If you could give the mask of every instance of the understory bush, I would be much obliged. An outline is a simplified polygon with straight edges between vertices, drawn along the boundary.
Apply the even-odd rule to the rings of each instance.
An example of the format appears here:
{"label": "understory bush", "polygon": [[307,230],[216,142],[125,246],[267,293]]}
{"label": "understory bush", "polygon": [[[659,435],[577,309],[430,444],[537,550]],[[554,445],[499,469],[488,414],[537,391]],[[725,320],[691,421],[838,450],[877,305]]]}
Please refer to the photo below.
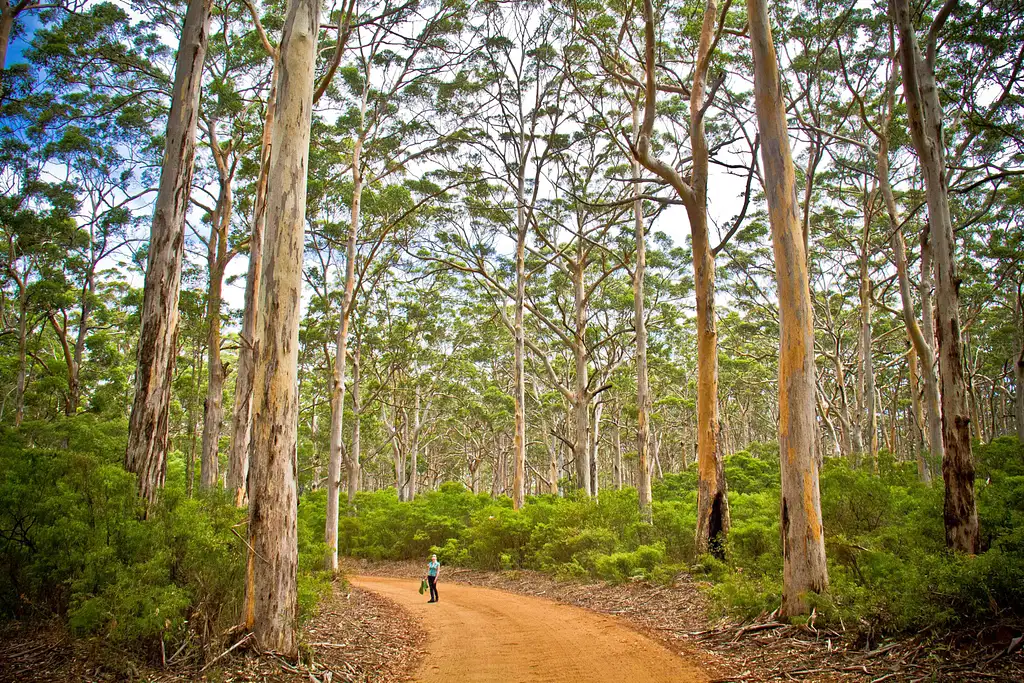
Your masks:
{"label": "understory bush", "polygon": [[[157,505],[145,519],[134,477],[122,467],[127,425],[83,416],[54,423],[25,425],[22,429],[0,431],[0,618],[28,620],[56,615],[65,617],[73,634],[101,636],[116,646],[132,649],[159,660],[161,648],[174,651],[186,641],[205,647],[216,647],[223,632],[239,620],[244,589],[246,512],[235,508],[224,491],[211,491],[190,499],[185,494],[184,464],[180,454],[170,454],[166,486]],[[327,587],[325,575],[320,572],[324,558],[322,508],[316,532],[317,505],[308,496],[300,507],[300,609],[308,615]]]}
{"label": "understory bush", "polygon": [[[671,581],[682,569],[705,581],[715,606],[743,618],[772,611],[781,603],[780,480],[777,446],[756,444],[725,459],[731,521],[724,561],[694,554],[697,480],[694,470],[668,474],[654,483],[653,525],[642,524],[635,489],[605,490],[594,500],[576,493],[530,497],[520,511],[513,511],[510,499],[473,494],[455,482],[401,504],[393,490],[359,494],[342,527],[343,549],[353,556],[387,560],[422,559],[436,551],[442,563],[481,569],[536,569],[564,579],[583,579]],[[821,501],[830,576],[830,592],[811,598],[821,620],[884,631],[898,631],[933,626],[950,627],[1011,612],[1024,614],[1024,452],[1013,438],[974,447],[978,466],[977,490],[984,551],[974,558],[945,551],[941,478],[930,486],[918,483],[915,464],[899,462],[883,449],[876,464],[852,467],[847,460],[826,460],[820,474]]]}

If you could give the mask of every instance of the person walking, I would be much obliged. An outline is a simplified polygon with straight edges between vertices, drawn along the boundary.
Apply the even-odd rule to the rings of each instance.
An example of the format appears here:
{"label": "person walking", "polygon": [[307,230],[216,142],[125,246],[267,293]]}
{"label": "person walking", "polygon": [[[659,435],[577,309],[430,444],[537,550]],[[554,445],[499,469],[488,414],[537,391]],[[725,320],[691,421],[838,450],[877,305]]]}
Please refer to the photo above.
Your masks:
{"label": "person walking", "polygon": [[436,553],[431,558],[428,567],[428,572],[426,577],[429,585],[430,593],[430,599],[427,603],[434,603],[438,602],[438,594],[436,586],[436,582],[439,574],[440,564],[437,559]]}

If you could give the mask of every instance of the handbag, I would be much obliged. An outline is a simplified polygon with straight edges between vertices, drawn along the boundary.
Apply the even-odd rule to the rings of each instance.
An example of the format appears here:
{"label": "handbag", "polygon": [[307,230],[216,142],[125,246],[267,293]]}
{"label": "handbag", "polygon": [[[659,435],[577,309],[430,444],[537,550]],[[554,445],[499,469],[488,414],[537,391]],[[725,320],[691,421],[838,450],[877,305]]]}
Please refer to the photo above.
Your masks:
{"label": "handbag", "polygon": [[424,594],[428,589],[428,583],[426,579],[424,578],[425,579],[421,579],[421,583],[419,589],[419,594]]}

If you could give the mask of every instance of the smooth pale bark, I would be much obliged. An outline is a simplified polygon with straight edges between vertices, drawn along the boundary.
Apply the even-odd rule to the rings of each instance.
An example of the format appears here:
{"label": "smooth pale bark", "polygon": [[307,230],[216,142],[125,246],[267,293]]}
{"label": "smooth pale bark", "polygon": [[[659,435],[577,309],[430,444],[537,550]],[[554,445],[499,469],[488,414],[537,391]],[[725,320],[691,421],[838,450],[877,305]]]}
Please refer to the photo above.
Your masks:
{"label": "smooth pale bark", "polygon": [[955,241],[949,207],[942,127],[943,114],[935,81],[934,66],[935,35],[956,3],[950,2],[943,6],[929,34],[928,61],[923,57],[919,48],[908,0],[892,0],[893,13],[899,36],[899,54],[911,136],[925,180],[930,232],[935,251],[936,313],[944,454],[942,468],[945,486],[944,519],[947,547],[971,554],[979,551],[979,530],[974,488],[975,472],[972,451],[970,418],[967,411],[958,299],[959,279],[954,255]]}
{"label": "smooth pale bark", "polygon": [[698,474],[697,524],[695,536],[696,553],[709,552],[724,559],[724,543],[730,524],[719,417],[718,392],[717,324],[715,310],[715,266],[707,223],[708,150],[704,129],[705,90],[713,36],[718,14],[716,0],[707,0],[698,51],[698,65],[695,70],[690,99],[690,134],[692,162],[692,187],[696,202],[686,207],[690,223],[695,283],[697,345],[698,355],[697,412]]}
{"label": "smooth pale bark", "polygon": [[[634,324],[636,340],[637,392],[637,435],[638,469],[637,487],[641,519],[648,524],[653,523],[653,503],[649,459],[650,430],[649,419],[652,403],[650,394],[647,349],[648,338],[646,326],[645,296],[646,252],[645,228],[640,183],[634,182],[634,199],[633,206],[636,249],[636,261],[632,281],[634,301]],[[633,180],[639,181],[641,172],[639,160],[633,159],[632,164]],[[633,109],[634,130],[639,130],[639,112],[634,104]]]}
{"label": "smooth pale bark", "polygon": [[[876,173],[892,231],[891,244],[898,279],[904,323],[916,358],[921,360],[924,406],[927,417],[927,439],[930,449],[931,463],[926,460],[918,449],[916,455],[920,479],[927,483],[931,481],[931,464],[942,462],[942,446],[941,423],[938,383],[935,368],[933,348],[934,338],[930,336],[931,312],[926,313],[929,332],[925,333],[917,323],[911,291],[904,237],[902,233],[902,222],[889,177],[889,138],[888,131],[895,106],[894,88],[889,88],[887,95],[887,112],[880,126],[875,130],[879,145],[876,161]],[[921,410],[916,383],[918,375],[915,358],[910,361],[912,399],[915,421],[921,427]]]}
{"label": "smooth pale bark", "polygon": [[[190,401],[188,411],[189,449],[186,461],[186,495],[190,498],[194,496],[195,480],[195,467],[197,451],[197,418],[195,408],[195,401]],[[203,370],[203,356],[201,344],[195,344],[192,359],[192,376],[193,380],[192,395],[199,396],[201,383],[201,377]]]}
{"label": "smooth pale bark", "polygon": [[780,322],[779,401],[779,434],[781,477],[781,529],[784,565],[782,615],[789,616],[808,612],[807,594],[827,591],[828,579],[820,503],[818,460],[815,453],[817,427],[815,415],[815,378],[813,316],[802,233],[796,199],[794,170],[775,50],[765,0],[747,0],[749,31],[754,67],[754,91],[767,200],[774,247]]}
{"label": "smooth pale bark", "polygon": [[558,440],[551,432],[550,425],[547,420],[542,421],[543,431],[543,438],[548,454],[548,467],[549,471],[548,492],[553,495],[558,495],[559,492],[558,487],[559,469],[558,464]]}
{"label": "smooth pale bark", "polygon": [[[926,413],[927,435],[932,463],[940,463],[942,458],[941,412],[937,378],[934,371],[935,364],[931,345],[918,325],[914,314],[904,241],[901,230],[896,229],[892,238],[892,246],[897,269],[904,321],[916,356],[920,359],[925,413]],[[922,481],[931,481],[931,465],[922,459],[920,465]],[[919,410],[915,409],[915,416],[919,416]]]}
{"label": "smooth pale bark", "polygon": [[661,479],[664,477],[660,456],[663,433],[655,430],[653,436],[652,461],[658,478]]}
{"label": "smooth pale bark", "polygon": [[410,438],[410,465],[411,471],[409,476],[408,489],[408,500],[414,500],[417,494],[418,472],[419,442],[419,437],[421,429],[421,397],[418,385],[414,390],[414,399],[413,414]]}
{"label": "smooth pale bark", "polygon": [[267,185],[273,149],[272,134],[275,120],[278,72],[275,52],[262,139],[260,172],[257,180],[249,245],[249,259],[244,297],[244,306],[238,358],[232,424],[232,432],[228,460],[227,487],[233,491],[236,506],[241,507],[247,499],[246,482],[248,472],[252,419],[252,398],[256,364],[259,352],[258,325],[258,311],[261,286],[263,243],[265,221]]}
{"label": "smooth pale bark", "polygon": [[575,423],[574,455],[578,487],[589,495],[594,495],[593,487],[590,443],[591,439],[589,376],[589,367],[585,340],[587,320],[587,308],[584,277],[585,259],[583,252],[585,247],[581,227],[577,243],[577,259],[572,265],[574,317],[573,349],[575,386],[571,398]]}
{"label": "smooth pale bark", "polygon": [[935,382],[936,410],[927,412],[930,453],[938,453],[939,457],[931,459],[930,466],[933,471],[941,466],[944,450],[942,439],[941,404],[939,400],[939,384],[936,351],[938,341],[934,329],[934,308],[932,304],[933,278],[932,249],[929,226],[926,222],[920,234],[921,256],[919,287],[919,296],[921,308],[921,332],[929,347],[933,350],[931,368],[925,368],[922,374],[926,376],[929,371]]}
{"label": "smooth pale bark", "polygon": [[846,457],[851,457],[854,452],[854,430],[851,420],[849,401],[846,384],[845,367],[842,357],[841,338],[837,334],[835,338],[833,362],[834,366],[837,390],[839,398],[839,408],[838,415],[841,433],[841,452]]}
{"label": "smooth pale bark", "polygon": [[260,297],[261,345],[256,374],[250,471],[249,547],[244,623],[253,630],[260,650],[297,655],[297,433],[299,404],[297,376],[307,178],[314,74],[319,17],[319,0],[290,0],[280,47],[278,115],[272,136],[276,147],[270,171],[266,232],[267,251],[263,267],[263,290]]}
{"label": "smooth pale bark", "polygon": [[[223,393],[228,369],[221,359],[221,309],[224,272],[229,261],[227,242],[233,203],[231,187],[232,177],[222,160],[218,159],[218,166],[220,170],[220,189],[216,208],[213,216],[207,258],[209,279],[206,316],[207,330],[208,374],[207,393],[204,405],[204,420],[200,466],[201,470],[200,489],[211,489],[219,484],[219,444],[223,414]],[[215,147],[218,143],[211,125],[211,147]]]}
{"label": "smooth pale bark", "polygon": [[870,279],[869,266],[871,253],[870,228],[873,212],[872,206],[874,193],[865,187],[864,198],[864,221],[860,247],[859,282],[860,312],[859,365],[861,373],[859,384],[862,391],[859,418],[866,418],[861,428],[864,434],[863,441],[867,446],[873,469],[877,471],[878,425],[875,396],[875,382],[872,347],[871,306],[872,283]]}
{"label": "smooth pale bark", "polygon": [[705,131],[707,77],[713,50],[718,9],[716,0],[708,0],[705,9],[690,95],[691,178],[689,182],[683,180],[675,169],[652,156],[651,143],[656,112],[655,53],[655,20],[652,0],[644,0],[645,32],[645,96],[644,119],[638,135],[637,156],[643,165],[674,187],[685,207],[690,225],[693,259],[697,319],[698,373],[697,390],[698,495],[695,540],[697,553],[712,551],[719,556],[724,556],[724,540],[728,533],[729,517],[719,418],[718,395],[717,324],[715,315],[714,286],[715,264],[707,225],[707,190],[709,155]]}
{"label": "smooth pale bark", "polygon": [[[517,189],[516,272],[516,284],[514,308],[514,324],[513,328],[514,342],[513,396],[514,402],[513,473],[513,489],[512,493],[513,509],[520,509],[525,501],[526,433],[525,410],[525,340],[524,317],[526,273],[525,266],[525,252],[528,226],[526,213],[525,174],[527,157],[525,154],[520,160]],[[521,149],[527,149],[527,141],[521,138]]]}
{"label": "smooth pale bark", "polygon": [[617,407],[613,432],[612,430],[613,480],[613,485],[615,490],[621,490],[623,483],[622,460],[621,431],[621,420],[622,416],[621,405]]}
{"label": "smooth pale bark", "polygon": [[353,356],[352,385],[353,423],[351,442],[347,460],[348,485],[347,496],[350,514],[356,514],[353,506],[360,487],[361,427],[360,423],[362,410],[361,397],[361,357],[359,339],[357,335],[357,343]]}
{"label": "smooth pale bark", "polygon": [[590,437],[589,459],[590,465],[591,495],[596,496],[599,494],[599,464],[598,455],[600,444],[600,427],[604,404],[601,402],[597,402],[594,407],[592,425]]}
{"label": "smooth pale bark", "polygon": [[[911,340],[908,353],[909,390],[911,397],[911,420],[913,424],[913,441],[912,445],[918,469],[919,480],[925,483],[930,483],[931,477],[927,459],[923,455],[923,446],[927,440],[924,435],[925,423],[924,413],[921,398],[921,387],[918,354],[915,346]],[[920,442],[917,440],[920,435]]]}
{"label": "smooth pale bark", "polygon": [[135,377],[135,394],[131,411],[125,468],[138,476],[138,492],[150,507],[154,502],[165,480],[168,442],[168,415],[177,346],[178,307],[185,224],[194,167],[195,139],[203,66],[207,50],[212,0],[189,0],[178,50],[170,110],[167,124],[165,149],[150,236]]}
{"label": "smooth pale bark", "polygon": [[343,456],[343,424],[347,354],[349,327],[355,296],[355,260],[360,218],[363,177],[361,166],[361,154],[363,139],[361,135],[355,139],[353,150],[353,193],[349,231],[346,249],[346,276],[340,323],[336,341],[336,352],[331,394],[331,426],[329,446],[325,540],[328,547],[327,565],[330,570],[338,571],[338,551],[337,547],[342,460]]}

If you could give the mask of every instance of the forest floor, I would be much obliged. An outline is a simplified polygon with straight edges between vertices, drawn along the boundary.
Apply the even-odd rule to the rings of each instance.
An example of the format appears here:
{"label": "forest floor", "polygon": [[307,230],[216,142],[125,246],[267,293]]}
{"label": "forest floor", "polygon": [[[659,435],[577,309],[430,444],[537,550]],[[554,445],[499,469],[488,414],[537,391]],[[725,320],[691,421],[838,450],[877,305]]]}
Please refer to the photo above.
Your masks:
{"label": "forest floor", "polygon": [[[953,633],[928,632],[883,641],[817,625],[793,626],[774,621],[769,614],[751,623],[708,619],[708,604],[699,584],[682,574],[671,587],[636,581],[619,586],[600,582],[557,581],[546,575],[528,571],[488,572],[443,567],[439,585],[442,601],[430,606],[417,591],[424,563],[375,563],[349,560],[343,568],[355,585],[339,581],[313,618],[303,626],[301,663],[254,651],[247,641],[229,652],[189,650],[146,658],[97,639],[75,638],[61,624],[11,624],[0,630],[0,682],[51,681],[191,681],[311,683],[394,683],[411,680],[479,681],[575,680],[752,682],[786,680],[817,681],[1024,681],[1024,660],[1020,623]],[[538,637],[550,644],[537,669],[513,668],[508,662],[538,648]],[[645,669],[642,675],[630,674],[628,657],[621,650],[641,650]],[[585,667],[605,660],[600,677],[587,677]],[[559,665],[585,673],[573,678],[563,675]],[[463,586],[493,589],[473,593]],[[677,672],[658,677],[657,671]]]}
{"label": "forest floor", "polygon": [[[1024,681],[1024,649],[1020,649],[1020,629],[1001,624],[959,633],[927,632],[901,638],[880,640],[809,623],[803,626],[784,625],[766,615],[752,623],[708,619],[708,602],[696,582],[682,574],[671,587],[636,581],[622,585],[560,581],[540,573],[525,571],[493,572],[443,568],[438,590],[452,590],[452,584],[465,584],[547,599],[607,615],[662,644],[682,660],[702,670],[706,677],[693,680],[748,682],[786,680],[821,681],[966,681]],[[414,592],[426,563],[376,563],[350,560],[344,568],[349,575],[393,577],[408,579]]]}
{"label": "forest floor", "polygon": [[176,683],[187,681],[305,683],[396,683],[407,679],[408,672],[413,671],[422,657],[423,631],[408,612],[391,601],[369,592],[337,582],[332,592],[302,629],[302,657],[299,663],[252,649],[249,642],[238,641],[232,651],[205,653],[195,650],[177,657],[171,652],[166,653],[167,662],[147,662],[136,653],[121,651],[115,646],[98,639],[73,638],[62,625],[12,625],[0,632],[0,682],[49,681],[67,683],[82,681],[138,681]]}

